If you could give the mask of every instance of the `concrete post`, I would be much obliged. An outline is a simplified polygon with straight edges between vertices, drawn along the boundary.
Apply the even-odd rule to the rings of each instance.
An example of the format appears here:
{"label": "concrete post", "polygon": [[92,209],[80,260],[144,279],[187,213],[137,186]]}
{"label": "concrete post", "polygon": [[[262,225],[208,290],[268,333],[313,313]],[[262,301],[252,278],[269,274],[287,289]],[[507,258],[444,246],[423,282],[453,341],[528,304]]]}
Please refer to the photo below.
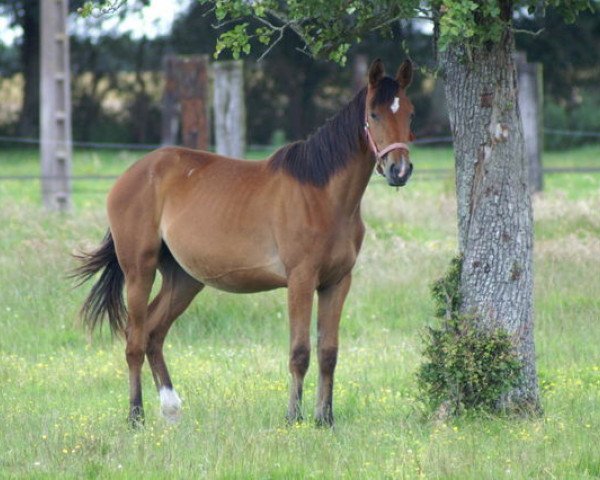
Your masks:
{"label": "concrete post", "polygon": [[538,63],[527,63],[525,54],[519,53],[517,57],[517,68],[520,114],[523,128],[526,156],[529,167],[529,183],[531,193],[537,192],[543,189],[542,153],[543,147],[542,124],[543,80],[542,65]]}
{"label": "concrete post", "polygon": [[71,209],[71,179],[72,145],[70,71],[69,42],[67,30],[68,0],[41,0],[40,64],[40,122],[41,140],[40,144],[42,183],[42,195],[44,206],[51,211],[67,211]]}
{"label": "concrete post", "polygon": [[230,157],[243,158],[246,150],[246,118],[244,94],[243,61],[221,61],[213,64],[214,78],[214,103],[216,152]]}

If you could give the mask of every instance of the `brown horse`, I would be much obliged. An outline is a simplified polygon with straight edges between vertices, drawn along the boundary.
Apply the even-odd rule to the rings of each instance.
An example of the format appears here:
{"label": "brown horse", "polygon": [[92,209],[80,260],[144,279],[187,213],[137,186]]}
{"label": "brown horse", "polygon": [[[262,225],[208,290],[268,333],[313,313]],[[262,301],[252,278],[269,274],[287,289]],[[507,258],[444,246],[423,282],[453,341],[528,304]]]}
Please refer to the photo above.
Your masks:
{"label": "brown horse", "polygon": [[[406,143],[412,139],[410,121],[414,108],[404,92],[412,77],[412,64],[405,60],[394,79],[385,76],[382,61],[376,60],[369,68],[368,83],[348,105],[309,138],[283,147],[266,161],[254,162],[228,158],[206,152],[173,147],[157,149],[134,164],[118,179],[109,194],[107,204],[109,230],[100,247],[90,254],[82,254],[76,274],[84,281],[103,271],[82,308],[82,318],[93,328],[107,314],[112,331],[125,332],[130,391],[130,421],[134,424],[143,421],[142,393],[140,375],[146,355],[160,396],[162,414],[171,421],[180,417],[181,401],[173,388],[163,355],[163,344],[170,327],[205,285],[236,293],[258,292],[287,286],[290,332],[289,368],[292,376],[287,417],[289,421],[301,420],[300,408],[304,376],[309,366],[311,310],[315,291],[318,295],[318,340],[319,382],[315,417],[318,424],[333,424],[332,389],[338,350],[338,331],[342,307],[351,283],[351,273],[365,233],[360,211],[360,202],[375,165],[391,186],[403,186],[413,172]],[[148,304],[157,269],[162,274],[162,287],[152,302]],[[126,307],[123,298],[123,285],[126,289]]]}

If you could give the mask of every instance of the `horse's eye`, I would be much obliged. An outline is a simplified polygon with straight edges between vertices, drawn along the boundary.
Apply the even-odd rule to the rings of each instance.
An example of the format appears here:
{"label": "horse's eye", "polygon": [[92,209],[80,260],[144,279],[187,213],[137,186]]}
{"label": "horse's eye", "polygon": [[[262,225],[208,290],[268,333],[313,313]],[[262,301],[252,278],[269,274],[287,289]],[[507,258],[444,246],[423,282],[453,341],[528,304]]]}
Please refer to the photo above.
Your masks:
{"label": "horse's eye", "polygon": [[378,119],[378,115],[376,113],[372,112],[370,116],[371,116],[372,119],[376,120]]}

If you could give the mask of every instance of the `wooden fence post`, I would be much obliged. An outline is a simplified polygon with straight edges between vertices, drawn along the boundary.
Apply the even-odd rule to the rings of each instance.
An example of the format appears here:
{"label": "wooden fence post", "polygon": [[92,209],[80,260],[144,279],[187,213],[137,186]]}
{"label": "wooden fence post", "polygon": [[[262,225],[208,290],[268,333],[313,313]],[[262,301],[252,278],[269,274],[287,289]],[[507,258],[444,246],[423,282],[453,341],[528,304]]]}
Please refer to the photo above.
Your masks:
{"label": "wooden fence post", "polygon": [[165,89],[163,97],[162,144],[175,144],[178,127],[178,106],[181,118],[182,144],[187,147],[197,149],[207,150],[210,143],[209,100],[208,55],[192,55],[190,56],[169,56],[165,58],[164,68],[165,72]]}
{"label": "wooden fence post", "polygon": [[178,90],[177,79],[175,73],[177,56],[169,54],[163,58],[163,70],[165,79],[165,83],[162,100],[161,123],[161,145],[173,145],[177,144],[177,135],[179,130],[180,120]]}
{"label": "wooden fence post", "polygon": [[208,55],[192,55],[194,56],[178,57],[176,64],[176,76],[178,80],[179,94],[181,106],[182,142],[184,146],[197,149],[207,150],[210,142],[209,100],[208,61]]}
{"label": "wooden fence post", "polygon": [[243,61],[222,61],[213,63],[214,81],[214,104],[215,126],[215,142],[216,152],[222,155],[238,158],[244,158],[246,147],[246,118],[244,94]]}
{"label": "wooden fence post", "polygon": [[532,193],[543,190],[542,152],[543,146],[542,123],[543,84],[542,65],[538,63],[527,63],[525,54],[520,53],[516,56],[518,83],[520,115],[522,120],[526,155],[529,168],[529,186]]}
{"label": "wooden fence post", "polygon": [[70,74],[69,39],[67,31],[68,0],[41,0],[40,42],[41,47],[40,72],[40,126],[41,136],[40,140],[42,198],[44,206],[51,211],[68,211],[71,207],[71,179],[72,145]]}

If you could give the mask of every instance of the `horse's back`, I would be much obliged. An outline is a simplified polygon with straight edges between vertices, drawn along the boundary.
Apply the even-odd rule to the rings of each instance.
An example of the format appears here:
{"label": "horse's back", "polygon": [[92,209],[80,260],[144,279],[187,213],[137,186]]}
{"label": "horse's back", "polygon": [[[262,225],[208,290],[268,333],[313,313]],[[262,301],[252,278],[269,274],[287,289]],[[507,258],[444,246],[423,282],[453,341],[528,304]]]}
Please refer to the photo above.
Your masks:
{"label": "horse's back", "polygon": [[164,242],[180,265],[199,281],[225,290],[238,291],[258,291],[285,285],[285,270],[279,257],[277,243],[272,226],[280,185],[265,163],[233,159],[209,153],[174,147],[169,147],[154,151],[136,163],[118,180],[109,197],[109,214],[111,225],[141,235],[153,235],[158,242]]}
{"label": "horse's back", "polygon": [[133,203],[143,202],[150,209],[150,203],[155,203],[154,207],[162,209],[165,203],[170,200],[187,199],[193,202],[196,194],[204,197],[213,196],[216,191],[220,198],[225,191],[244,191],[243,184],[260,182],[266,170],[264,162],[254,162],[229,158],[208,152],[179,147],[163,147],[148,154],[133,164],[119,177],[108,196],[108,210],[120,213]]}
{"label": "horse's back", "polygon": [[324,189],[300,183],[283,171],[271,169],[267,161],[258,162],[233,159],[209,153],[176,147],[167,147],[152,152],[132,166],[117,182],[109,197],[109,215],[111,230],[119,229],[134,238],[149,237],[154,248],[164,242],[180,265],[197,280],[224,290],[243,292],[266,290],[287,285],[287,271],[304,262],[312,262],[314,268],[322,269],[323,283],[331,283],[344,276],[354,263],[360,244],[355,238],[362,225],[359,215],[350,221],[336,217]]}

